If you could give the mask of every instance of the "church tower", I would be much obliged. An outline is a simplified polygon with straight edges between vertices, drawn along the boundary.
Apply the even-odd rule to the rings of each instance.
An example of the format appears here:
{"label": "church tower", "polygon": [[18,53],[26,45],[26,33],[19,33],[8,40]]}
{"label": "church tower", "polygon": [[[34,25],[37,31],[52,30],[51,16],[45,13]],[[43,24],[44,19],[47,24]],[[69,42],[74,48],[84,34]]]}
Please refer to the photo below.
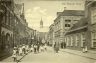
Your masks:
{"label": "church tower", "polygon": [[43,24],[42,17],[40,23],[40,28],[43,28]]}

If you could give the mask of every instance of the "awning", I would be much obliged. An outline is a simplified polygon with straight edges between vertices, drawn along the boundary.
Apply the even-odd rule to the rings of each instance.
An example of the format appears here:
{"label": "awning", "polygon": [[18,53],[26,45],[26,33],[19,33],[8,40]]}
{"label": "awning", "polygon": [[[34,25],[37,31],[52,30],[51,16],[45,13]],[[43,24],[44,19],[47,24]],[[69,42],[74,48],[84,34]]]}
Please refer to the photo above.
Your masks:
{"label": "awning", "polygon": [[88,26],[84,26],[76,29],[70,30],[65,33],[65,35],[72,34],[77,32],[86,31]]}
{"label": "awning", "polygon": [[76,31],[82,29],[87,28],[87,26],[85,26],[75,29],[67,31],[70,32]]}

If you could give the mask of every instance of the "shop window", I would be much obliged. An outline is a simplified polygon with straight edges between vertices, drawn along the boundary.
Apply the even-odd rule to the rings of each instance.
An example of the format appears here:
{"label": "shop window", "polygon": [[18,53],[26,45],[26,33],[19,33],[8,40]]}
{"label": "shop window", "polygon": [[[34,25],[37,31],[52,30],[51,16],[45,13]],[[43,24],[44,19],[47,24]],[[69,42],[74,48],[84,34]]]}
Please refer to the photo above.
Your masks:
{"label": "shop window", "polygon": [[91,45],[93,48],[96,47],[96,33],[95,32],[91,34],[92,37],[91,42],[92,40],[92,45]]}

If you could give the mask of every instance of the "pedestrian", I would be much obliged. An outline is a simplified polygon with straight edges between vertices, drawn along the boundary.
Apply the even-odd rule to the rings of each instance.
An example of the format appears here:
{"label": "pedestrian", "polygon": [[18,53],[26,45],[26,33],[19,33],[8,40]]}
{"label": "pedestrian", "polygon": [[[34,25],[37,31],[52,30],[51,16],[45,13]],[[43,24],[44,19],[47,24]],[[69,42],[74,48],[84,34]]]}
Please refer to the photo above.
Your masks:
{"label": "pedestrian", "polygon": [[23,44],[22,48],[23,54],[26,54],[25,45]]}
{"label": "pedestrian", "polygon": [[16,51],[17,49],[16,54],[19,55],[19,46],[17,46],[16,49]]}
{"label": "pedestrian", "polygon": [[14,60],[12,61],[16,62],[17,60],[17,52],[16,54],[17,50],[16,47],[14,47],[12,57]]}
{"label": "pedestrian", "polygon": [[46,52],[47,50],[47,45],[45,43],[44,48]]}
{"label": "pedestrian", "polygon": [[83,51],[82,49],[83,53],[89,52],[88,51],[88,50],[86,42],[83,42]]}
{"label": "pedestrian", "polygon": [[56,51],[56,43],[55,41],[54,47],[54,51]]}
{"label": "pedestrian", "polygon": [[56,43],[55,41],[54,48],[55,52],[58,53],[59,49],[59,43]]}
{"label": "pedestrian", "polygon": [[25,48],[26,50],[26,55],[28,53],[29,49],[28,45],[27,44]]}
{"label": "pedestrian", "polygon": [[35,43],[34,48],[34,53],[37,53],[37,45]]}
{"label": "pedestrian", "polygon": [[44,48],[42,44],[40,47],[40,51],[43,52],[44,52]]}
{"label": "pedestrian", "polygon": [[40,45],[38,42],[37,47],[37,51],[39,54]]}
{"label": "pedestrian", "polygon": [[20,44],[19,51],[19,55],[22,56],[22,46]]}
{"label": "pedestrian", "polygon": [[33,45],[32,43],[30,50],[32,53],[34,50]]}
{"label": "pedestrian", "polygon": [[88,49],[86,45],[85,48],[85,52],[88,52]]}
{"label": "pedestrian", "polygon": [[64,48],[66,48],[66,43],[64,41]]}
{"label": "pedestrian", "polygon": [[61,46],[62,50],[63,49],[63,45],[64,46],[62,41]]}

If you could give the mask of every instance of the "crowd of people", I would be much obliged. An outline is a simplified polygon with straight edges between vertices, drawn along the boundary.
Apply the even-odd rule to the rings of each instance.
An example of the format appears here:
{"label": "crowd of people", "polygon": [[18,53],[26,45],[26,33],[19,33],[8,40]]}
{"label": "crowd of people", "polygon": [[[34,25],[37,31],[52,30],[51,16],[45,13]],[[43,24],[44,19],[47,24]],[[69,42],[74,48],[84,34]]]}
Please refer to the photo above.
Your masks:
{"label": "crowd of people", "polygon": [[27,45],[23,44],[24,45],[17,46],[13,48],[13,52],[12,57],[14,62],[18,61],[17,60],[17,56],[22,56],[26,55],[31,52],[36,53],[34,54],[41,52],[43,52],[47,50],[47,45],[46,44],[42,45],[38,44]]}

